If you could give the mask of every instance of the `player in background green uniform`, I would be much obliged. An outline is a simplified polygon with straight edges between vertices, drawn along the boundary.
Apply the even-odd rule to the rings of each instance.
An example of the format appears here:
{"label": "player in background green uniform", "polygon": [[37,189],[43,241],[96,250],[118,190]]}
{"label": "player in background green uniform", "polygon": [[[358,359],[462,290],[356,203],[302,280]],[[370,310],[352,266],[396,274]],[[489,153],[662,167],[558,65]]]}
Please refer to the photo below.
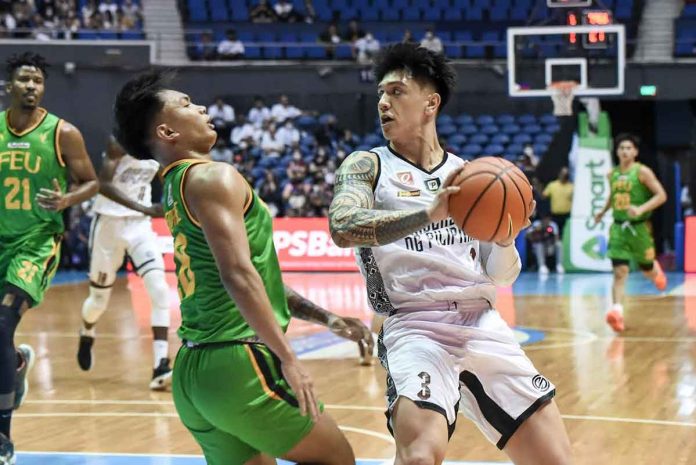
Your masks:
{"label": "player in background green uniform", "polygon": [[[205,107],[193,104],[188,96],[170,88],[167,76],[155,71],[130,80],[120,91],[115,102],[116,138],[132,156],[156,159],[164,168],[163,204],[166,219],[174,237],[178,287],[181,300],[182,324],[178,332],[184,341],[174,364],[173,395],[179,416],[201,447],[209,465],[274,464],[276,456],[301,463],[334,464],[354,464],[354,457],[350,446],[331,417],[322,412],[314,393],[312,379],[294,354],[284,333],[292,314],[327,323],[337,318],[284,287],[272,239],[272,221],[268,210],[241,175],[231,165],[210,161],[209,152],[217,137]],[[352,325],[348,333],[367,331],[362,325]]]}
{"label": "player in background green uniform", "polygon": [[656,258],[650,218],[652,211],[665,203],[667,196],[663,187],[651,169],[636,161],[639,151],[639,138],[631,134],[620,134],[615,140],[617,156],[620,164],[608,174],[611,192],[605,206],[595,217],[595,223],[601,222],[605,213],[612,208],[614,222],[611,226],[608,250],[608,257],[612,260],[613,272],[612,305],[606,315],[606,320],[615,332],[624,332],[623,304],[626,279],[629,273],[629,264],[631,260],[635,261],[647,279],[651,280],[660,292],[666,288],[667,280]]}
{"label": "player in background green uniform", "polygon": [[34,353],[30,346],[23,344],[15,350],[14,333],[22,315],[27,309],[40,303],[59,263],[60,243],[64,229],[62,211],[95,195],[98,188],[97,178],[80,132],[75,126],[49,113],[39,106],[44,95],[46,74],[44,57],[28,52],[18,56],[12,56],[7,62],[8,81],[6,90],[10,100],[9,108],[0,114],[0,465],[14,464],[14,448],[10,438],[10,427],[12,411],[21,405],[27,390],[26,376],[33,363]]}

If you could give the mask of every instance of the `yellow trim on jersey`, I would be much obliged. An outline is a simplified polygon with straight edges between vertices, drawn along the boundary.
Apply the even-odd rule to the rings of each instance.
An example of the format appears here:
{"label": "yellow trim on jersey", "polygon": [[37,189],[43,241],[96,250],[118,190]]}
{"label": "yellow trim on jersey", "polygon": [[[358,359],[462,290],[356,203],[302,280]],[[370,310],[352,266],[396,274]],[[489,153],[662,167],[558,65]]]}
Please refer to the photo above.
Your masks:
{"label": "yellow trim on jersey", "polygon": [[247,183],[248,191],[248,198],[246,199],[245,204],[243,208],[243,215],[247,215],[246,214],[250,208],[253,202],[253,189],[250,184]]}
{"label": "yellow trim on jersey", "polygon": [[54,148],[58,162],[61,167],[65,167],[66,165],[64,161],[60,147],[60,131],[64,122],[64,119],[59,119],[55,129],[54,142]]}
{"label": "yellow trim on jersey", "polygon": [[262,373],[248,344],[244,344],[244,348],[248,356],[255,371],[263,389],[266,394],[270,397],[277,400],[283,400],[275,392],[271,390],[267,383],[265,378]]}
{"label": "yellow trim on jersey", "polygon": [[210,161],[206,160],[201,160],[195,159],[191,160],[187,160],[191,164],[185,168],[181,178],[180,189],[180,197],[186,214],[189,220],[197,227],[201,228],[201,224],[198,220],[194,218],[189,209],[185,199],[184,192],[184,186],[186,181],[186,177],[189,169],[196,164],[207,163]]}
{"label": "yellow trim on jersey", "polygon": [[171,163],[165,167],[161,170],[161,177],[163,178],[174,168],[184,163],[191,162],[191,163],[198,162],[209,161],[207,160],[203,160],[192,158],[190,159],[180,159]]}
{"label": "yellow trim on jersey", "polygon": [[43,112],[43,116],[40,118],[38,122],[26,129],[20,133],[16,132],[11,126],[10,121],[10,111],[9,108],[6,112],[6,124],[8,131],[17,137],[22,137],[26,135],[34,130],[43,123],[48,114],[47,110],[39,106],[38,111]]}

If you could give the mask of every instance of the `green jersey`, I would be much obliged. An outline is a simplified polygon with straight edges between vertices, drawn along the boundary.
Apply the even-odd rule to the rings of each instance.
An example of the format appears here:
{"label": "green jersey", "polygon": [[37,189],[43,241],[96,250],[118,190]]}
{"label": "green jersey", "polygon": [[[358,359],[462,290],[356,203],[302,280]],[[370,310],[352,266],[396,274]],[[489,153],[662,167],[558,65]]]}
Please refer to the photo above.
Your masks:
{"label": "green jersey", "polygon": [[637,222],[644,221],[650,217],[651,212],[647,212],[637,217],[629,217],[628,213],[628,209],[631,205],[636,206],[640,206],[649,200],[654,194],[639,180],[639,174],[642,164],[636,162],[625,172],[621,172],[620,167],[617,167],[612,170],[610,179],[611,189],[611,204],[613,211],[613,217],[616,222],[622,222],[626,221]]}
{"label": "green jersey", "polygon": [[[182,339],[198,343],[222,342],[254,337],[255,333],[242,316],[236,303],[231,299],[222,283],[216,263],[200,225],[190,214],[183,195],[183,187],[187,170],[195,164],[208,162],[200,160],[181,160],[167,167],[164,171],[163,202],[166,220],[174,239],[174,253],[182,318],[182,323],[178,333]],[[278,324],[285,330],[291,319],[279,265],[273,241],[272,219],[266,207],[248,185],[250,193],[244,219],[252,261],[263,282]]]}
{"label": "green jersey", "polygon": [[44,209],[37,204],[35,198],[40,188],[53,189],[53,179],[57,180],[64,192],[67,188],[68,180],[68,171],[62,158],[59,146],[59,133],[62,119],[41,109],[45,113],[38,124],[19,133],[13,130],[9,125],[8,111],[0,112],[0,241],[11,243],[32,236],[61,234],[64,230],[62,212],[54,212]]}

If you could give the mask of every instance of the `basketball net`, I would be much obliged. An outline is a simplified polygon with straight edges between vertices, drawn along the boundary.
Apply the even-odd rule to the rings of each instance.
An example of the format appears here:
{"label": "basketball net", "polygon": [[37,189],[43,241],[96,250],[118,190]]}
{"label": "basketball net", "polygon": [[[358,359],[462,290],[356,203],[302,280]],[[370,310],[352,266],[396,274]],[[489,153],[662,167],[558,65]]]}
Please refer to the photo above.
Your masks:
{"label": "basketball net", "polygon": [[552,83],[549,87],[552,93],[551,96],[553,102],[554,108],[553,114],[556,116],[572,116],[573,113],[572,108],[572,104],[575,90],[578,85],[578,83],[574,81],[558,81]]}

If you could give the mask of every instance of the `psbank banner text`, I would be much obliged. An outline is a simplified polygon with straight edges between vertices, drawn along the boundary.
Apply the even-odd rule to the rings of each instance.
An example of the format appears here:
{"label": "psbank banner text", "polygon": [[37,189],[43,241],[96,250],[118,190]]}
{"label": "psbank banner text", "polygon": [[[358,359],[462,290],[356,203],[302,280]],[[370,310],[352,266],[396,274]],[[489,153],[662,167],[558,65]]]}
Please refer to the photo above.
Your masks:
{"label": "psbank banner text", "polygon": [[[358,271],[353,249],[338,248],[330,236],[327,218],[275,218],[274,223],[274,242],[282,271]],[[153,219],[153,228],[160,238],[161,246],[165,260],[165,267],[167,271],[174,271],[172,239],[163,218]]]}

